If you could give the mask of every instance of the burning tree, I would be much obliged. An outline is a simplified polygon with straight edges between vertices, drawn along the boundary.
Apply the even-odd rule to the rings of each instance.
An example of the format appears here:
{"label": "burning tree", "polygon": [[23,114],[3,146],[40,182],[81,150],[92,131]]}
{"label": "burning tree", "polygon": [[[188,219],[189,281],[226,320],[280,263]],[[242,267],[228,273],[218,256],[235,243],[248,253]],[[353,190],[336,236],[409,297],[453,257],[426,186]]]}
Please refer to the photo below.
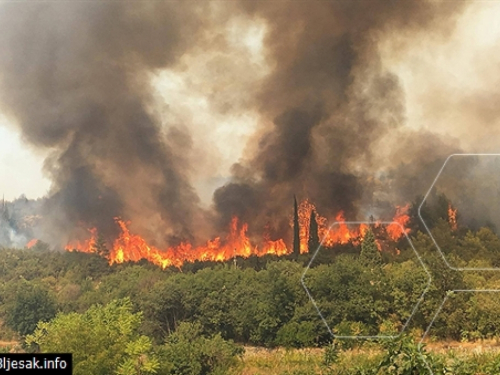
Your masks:
{"label": "burning tree", "polygon": [[309,253],[313,253],[312,252],[317,250],[320,244],[318,233],[318,225],[316,219],[316,215],[314,210],[311,211],[309,230],[308,247]]}
{"label": "burning tree", "polygon": [[294,212],[293,231],[294,235],[293,242],[293,254],[297,257],[300,253],[300,233],[299,224],[298,207],[296,198],[294,195]]}

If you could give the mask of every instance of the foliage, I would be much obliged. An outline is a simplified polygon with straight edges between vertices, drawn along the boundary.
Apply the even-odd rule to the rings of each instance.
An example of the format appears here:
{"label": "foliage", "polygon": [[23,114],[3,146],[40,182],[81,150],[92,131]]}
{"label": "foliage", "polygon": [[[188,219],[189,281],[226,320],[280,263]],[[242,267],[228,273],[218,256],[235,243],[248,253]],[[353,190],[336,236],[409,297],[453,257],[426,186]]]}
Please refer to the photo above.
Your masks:
{"label": "foliage", "polygon": [[336,363],[338,362],[339,358],[340,347],[334,342],[324,348],[323,364],[327,367],[330,367]]}
{"label": "foliage", "polygon": [[379,365],[377,374],[415,375],[425,374],[429,372],[426,362],[432,362],[431,358],[421,345],[417,344],[411,336],[402,336],[401,338],[389,341],[384,345],[386,353]]}
{"label": "foliage", "polygon": [[203,335],[201,325],[190,323],[182,323],[175,332],[168,336],[166,343],[161,349],[161,358],[164,368],[164,374],[187,375],[195,375],[220,374],[225,373],[232,367],[236,365],[236,358],[243,353],[243,349],[231,342],[223,340],[219,333],[209,338]]}
{"label": "foliage", "polygon": [[[30,333],[39,320],[49,320],[56,310],[65,313],[75,312],[82,314],[94,304],[108,304],[112,299],[130,298],[133,311],[141,311],[144,315],[138,330],[152,339],[154,345],[160,344],[184,322],[200,322],[204,336],[220,333],[223,339],[251,345],[299,347],[322,346],[329,342],[330,336],[300,282],[308,260],[304,258],[304,263],[277,258],[258,258],[258,268],[252,269],[257,259],[239,260],[237,269],[232,263],[212,265],[194,271],[162,270],[148,264],[126,264],[109,266],[106,261],[94,254],[4,249],[0,251],[0,319],[10,322],[9,327],[22,334]],[[346,325],[357,324],[366,335],[377,335],[383,328],[383,323],[389,320],[399,330],[408,320],[427,285],[428,276],[410,247],[400,243],[401,256],[391,258],[390,263],[374,267],[380,253],[368,232],[356,255],[345,253],[337,254],[335,249],[322,248],[315,259],[327,262],[312,265],[305,274],[304,282],[331,329],[350,330]],[[418,231],[412,234],[412,240],[423,258],[432,278],[432,283],[411,322],[413,328],[424,330],[448,291],[456,289],[497,289],[500,285],[498,273],[456,272],[450,269],[436,252],[431,237]],[[462,293],[449,300],[437,318],[432,334],[440,338],[464,339],[493,338],[500,325],[500,309],[493,295],[482,295],[476,298]],[[476,232],[465,231],[460,234],[451,231],[448,224],[437,218],[433,230],[449,257],[457,262],[467,262],[458,255],[477,263],[468,246],[474,244],[493,259],[499,252],[500,239],[490,230],[483,228]],[[39,292],[17,293],[25,289],[30,285]],[[40,316],[45,304],[48,308],[46,315]],[[370,253],[377,257],[367,262]],[[29,297],[37,302],[30,304]]]}
{"label": "foliage", "polygon": [[128,343],[125,352],[129,356],[119,366],[117,373],[119,375],[137,375],[156,374],[160,364],[153,352],[152,343],[148,337],[144,336],[140,336],[137,340]]}
{"label": "foliage", "polygon": [[316,328],[313,322],[308,321],[298,322],[292,321],[282,326],[278,332],[277,331],[276,343],[278,346],[282,346],[288,348],[292,348],[311,347],[314,345],[315,339],[317,335]]}
{"label": "foliage", "polygon": [[97,375],[106,375],[119,371],[125,374],[130,374],[130,363],[136,365],[138,357],[142,358],[139,365],[154,374],[156,359],[150,356],[150,348],[148,339],[138,334],[138,330],[141,320],[141,313],[132,313],[132,305],[129,299],[115,300],[105,306],[95,305],[82,314],[75,313],[59,314],[50,322],[40,322],[34,333],[26,338],[26,344],[36,346],[43,352],[73,352],[74,375],[80,375],[92,374]]}
{"label": "foliage", "polygon": [[375,237],[373,231],[370,229],[368,229],[365,234],[362,242],[360,258],[363,264],[367,266],[372,267],[380,265],[382,261],[382,258],[377,246]]}
{"label": "foliage", "polygon": [[31,333],[35,330],[36,326],[39,321],[47,321],[53,318],[56,312],[56,304],[54,299],[50,292],[43,286],[37,283],[22,281],[16,290],[14,300],[10,303],[6,309],[6,324],[11,328],[15,330],[24,336]]}

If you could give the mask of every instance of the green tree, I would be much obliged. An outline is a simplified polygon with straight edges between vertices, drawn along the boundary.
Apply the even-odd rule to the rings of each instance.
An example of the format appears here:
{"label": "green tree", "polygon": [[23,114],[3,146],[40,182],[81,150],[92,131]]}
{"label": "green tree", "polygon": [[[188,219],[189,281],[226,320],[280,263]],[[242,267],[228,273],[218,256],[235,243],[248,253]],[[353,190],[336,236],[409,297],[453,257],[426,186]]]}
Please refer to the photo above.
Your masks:
{"label": "green tree", "polygon": [[23,281],[16,293],[14,300],[6,310],[6,324],[11,328],[18,332],[23,336],[32,333],[35,329],[39,321],[47,321],[53,318],[56,312],[56,301],[46,288],[36,283]]}
{"label": "green tree", "polygon": [[286,348],[295,348],[310,347],[314,346],[315,340],[317,336],[317,328],[314,322],[309,321],[305,321],[299,322],[292,321],[282,326],[277,333],[276,342],[277,345],[282,346]]}
{"label": "green tree", "polygon": [[119,366],[117,373],[119,375],[139,375],[156,374],[160,364],[158,360],[153,353],[151,340],[145,336],[141,336],[136,340],[127,344],[125,352],[129,357]]}
{"label": "green tree", "polygon": [[380,265],[382,261],[382,258],[377,246],[375,237],[373,231],[370,229],[368,229],[364,236],[363,241],[361,245],[361,250],[360,259],[362,263],[368,266],[372,266]]}
{"label": "green tree", "polygon": [[209,337],[202,335],[202,326],[198,323],[188,323],[184,322],[179,325],[177,331],[168,336],[165,344],[161,349],[160,355],[164,369],[163,373],[179,375],[206,375],[216,373],[220,374],[227,373],[229,369],[235,365],[237,357],[243,353],[243,349],[230,341],[226,341],[218,334]]}
{"label": "green tree", "polygon": [[435,365],[434,357],[425,350],[424,345],[417,344],[411,336],[404,335],[395,340],[391,340],[384,343],[385,354],[378,367],[376,374],[413,375],[418,375],[425,374],[429,372],[427,365],[428,363],[432,369]]}
{"label": "green tree", "polygon": [[63,314],[58,314],[52,321],[39,323],[34,333],[26,337],[26,345],[37,346],[43,352],[73,352],[73,366],[75,375],[107,375],[121,371],[128,371],[132,362],[136,367],[139,362],[139,367],[148,371],[142,373],[154,373],[156,360],[149,350],[148,339],[139,335],[138,330],[141,323],[141,313],[132,313],[132,305],[130,299],[115,300],[104,306],[100,305],[94,305],[82,314],[75,313]]}

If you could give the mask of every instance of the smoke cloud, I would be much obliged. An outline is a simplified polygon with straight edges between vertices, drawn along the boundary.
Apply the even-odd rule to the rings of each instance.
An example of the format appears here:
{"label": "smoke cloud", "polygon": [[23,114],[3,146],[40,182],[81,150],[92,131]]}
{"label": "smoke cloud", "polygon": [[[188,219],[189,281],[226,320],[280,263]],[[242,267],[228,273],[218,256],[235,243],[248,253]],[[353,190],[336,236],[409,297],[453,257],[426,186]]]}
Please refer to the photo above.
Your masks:
{"label": "smoke cloud", "polygon": [[[415,33],[444,38],[454,30],[456,20],[466,7],[466,2],[403,1],[399,2],[381,1],[325,1],[253,2],[249,1],[217,2],[59,3],[30,4],[7,3],[0,6],[0,49],[5,52],[0,57],[0,110],[20,127],[24,139],[34,147],[52,151],[44,166],[54,185],[43,207],[44,224],[37,236],[53,244],[86,234],[75,228],[96,227],[108,238],[115,236],[114,216],[131,219],[135,230],[156,245],[206,239],[205,234],[224,230],[234,215],[249,223],[254,236],[261,235],[263,227],[270,229],[272,237],[292,238],[289,223],[294,193],[299,199],[310,198],[321,210],[322,215],[330,217],[342,209],[350,220],[366,219],[364,206],[404,202],[425,191],[446,156],[461,149],[456,139],[408,128],[405,91],[397,74],[384,64],[379,47],[382,42],[396,38],[400,44],[410,43]],[[200,149],[199,136],[204,132],[191,126],[188,115],[177,117],[183,121],[166,121],[158,113],[151,78],[165,70],[182,74],[191,56],[201,52],[215,57],[206,67],[215,83],[204,88],[208,108],[224,116],[237,116],[252,112],[258,116],[258,124],[240,160],[234,160],[229,181],[214,191],[212,211],[203,210],[193,185],[197,172],[217,157],[209,141]],[[233,19],[258,21],[267,27],[261,50],[269,70],[253,81],[250,76],[256,72],[240,59],[241,51],[234,52],[234,64],[227,53],[227,28]],[[239,85],[220,79],[226,73],[241,80]]]}
{"label": "smoke cloud", "polygon": [[[269,29],[266,39],[266,47],[275,68],[263,83],[255,104],[262,116],[273,124],[263,125],[254,147],[244,162],[236,165],[232,183],[216,191],[214,200],[222,221],[227,223],[228,217],[241,211],[250,212],[258,227],[272,225],[280,237],[289,219],[292,197],[295,192],[299,198],[309,198],[319,206],[322,214],[332,218],[341,209],[350,220],[367,219],[360,211],[361,207],[376,203],[378,198],[385,202],[400,203],[412,198],[420,186],[413,186],[414,178],[421,178],[422,172],[442,160],[450,149],[457,150],[451,142],[430,134],[417,134],[406,129],[405,94],[397,76],[382,64],[377,42],[395,35],[408,35],[421,29],[428,33],[450,33],[463,5],[433,2],[336,2],[292,2],[242,3],[242,7],[249,15],[266,19]],[[402,142],[411,144],[410,137],[421,146],[427,141],[434,145],[434,149],[413,147],[404,160],[404,165],[412,165],[412,174],[406,176],[403,160],[396,158]],[[388,179],[373,185],[373,178],[384,172]],[[281,212],[282,221],[273,222],[269,220],[275,212]],[[389,193],[382,197],[376,189]],[[253,208],[245,211],[247,205]]]}
{"label": "smoke cloud", "polygon": [[53,188],[43,211],[48,220],[40,234],[44,240],[52,240],[64,233],[74,236],[73,230],[81,225],[96,226],[105,236],[111,236],[114,228],[113,218],[117,216],[127,217],[133,212],[137,229],[162,236],[158,241],[170,238],[194,239],[193,225],[197,215],[197,197],[188,180],[178,149],[189,152],[190,142],[182,127],[166,130],[150,109],[151,97],[148,74],[158,69],[171,66],[201,35],[203,20],[199,15],[205,6],[167,2],[125,4],[110,3],[86,3],[2,4],[0,16],[2,27],[0,46],[4,52],[0,58],[1,85],[0,96],[2,110],[18,124],[25,139],[35,146],[52,150],[51,156],[46,160],[45,167],[53,182]]}

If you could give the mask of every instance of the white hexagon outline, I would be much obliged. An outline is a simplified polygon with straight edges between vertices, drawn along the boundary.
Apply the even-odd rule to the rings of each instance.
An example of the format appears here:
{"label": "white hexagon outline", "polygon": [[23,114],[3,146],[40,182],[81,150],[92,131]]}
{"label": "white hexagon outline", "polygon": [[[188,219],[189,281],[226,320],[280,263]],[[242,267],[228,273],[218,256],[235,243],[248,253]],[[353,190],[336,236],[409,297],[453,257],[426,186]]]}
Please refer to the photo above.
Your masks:
{"label": "white hexagon outline", "polygon": [[461,154],[452,154],[448,156],[444,163],[424,197],[418,208],[418,215],[424,226],[445,263],[450,269],[458,271],[500,271],[500,267],[482,268],[484,267],[454,267],[449,263],[441,249],[434,238],[430,230],[424,220],[421,214],[421,209],[443,171],[448,162],[452,157],[457,156],[500,156],[500,154],[474,153],[465,153]]}
{"label": "white hexagon outline", "polygon": [[[330,328],[328,324],[307,287],[304,280],[306,274],[317,255],[325,239],[324,236],[322,240],[305,269],[300,280],[303,287],[331,336],[338,339],[359,339],[376,340],[385,339],[389,340],[398,338],[402,335],[418,309],[432,283],[432,276],[425,265],[406,232],[404,227],[399,222],[392,221],[377,222],[383,225],[397,224],[401,229],[403,233],[428,277],[428,281],[424,290],[414,307],[410,315],[407,319],[400,332],[396,335],[357,335],[351,336],[335,335]],[[357,225],[364,224],[373,225],[373,222],[365,221],[350,221],[348,222],[342,222],[342,224],[351,225]],[[341,223],[337,221],[330,226],[328,230],[330,231],[333,227]]]}
{"label": "white hexagon outline", "polygon": [[[455,289],[447,292],[441,304],[435,313],[429,325],[423,335],[419,343],[419,351],[421,351],[422,345],[425,338],[428,334],[435,321],[435,320],[441,311],[449,296],[455,293],[485,292],[488,293],[496,293],[500,292],[500,289],[480,289],[476,290],[462,289]],[[429,371],[429,375],[435,375],[431,368],[424,356],[420,353],[422,359],[426,366]]]}

